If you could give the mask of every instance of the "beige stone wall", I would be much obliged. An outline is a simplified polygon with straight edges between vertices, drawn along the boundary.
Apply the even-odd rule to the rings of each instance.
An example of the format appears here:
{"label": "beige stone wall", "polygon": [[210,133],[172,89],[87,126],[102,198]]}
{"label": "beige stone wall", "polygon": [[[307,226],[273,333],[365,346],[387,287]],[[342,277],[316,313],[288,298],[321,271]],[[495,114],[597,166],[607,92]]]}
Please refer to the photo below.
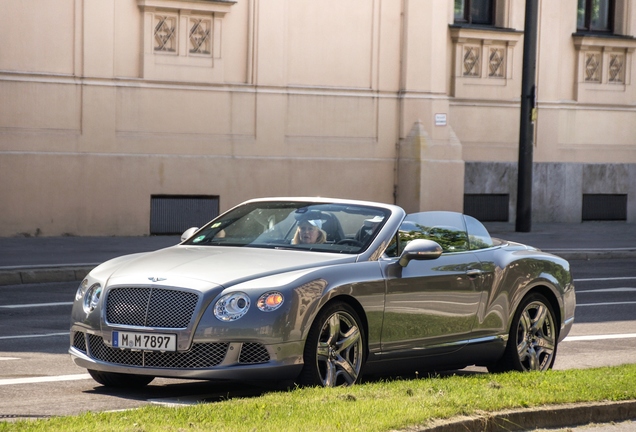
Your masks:
{"label": "beige stone wall", "polygon": [[[499,1],[498,23],[511,30],[492,32],[453,28],[453,2],[449,0],[241,0],[235,2],[186,0],[0,0],[0,204],[0,235],[146,235],[149,231],[151,195],[219,195],[221,211],[251,197],[283,195],[315,195],[397,202],[409,210],[432,209],[462,210],[464,161],[516,161],[518,124],[524,2],[520,0]],[[535,160],[554,162],[609,162],[636,163],[632,42],[622,40],[604,51],[592,41],[574,41],[576,0],[542,1],[539,70],[539,114]],[[625,53],[625,84],[581,82],[581,62],[588,51]],[[464,48],[476,47],[487,58],[493,51],[504,56],[497,78],[488,77],[488,62],[480,63],[482,77],[464,76]],[[174,24],[173,50],[157,51],[154,30],[162,18]],[[188,33],[197,19],[210,36],[203,52],[192,52]],[[631,0],[623,0],[631,16],[622,26],[633,35],[636,7]]]}

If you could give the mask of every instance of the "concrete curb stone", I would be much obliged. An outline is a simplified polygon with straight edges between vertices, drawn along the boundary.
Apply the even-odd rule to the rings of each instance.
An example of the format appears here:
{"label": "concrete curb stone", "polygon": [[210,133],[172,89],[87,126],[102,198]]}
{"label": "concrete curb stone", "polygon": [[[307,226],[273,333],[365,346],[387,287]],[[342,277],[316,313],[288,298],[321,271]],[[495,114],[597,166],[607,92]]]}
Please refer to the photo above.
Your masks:
{"label": "concrete curb stone", "polygon": [[81,281],[97,264],[91,264],[89,265],[66,266],[44,267],[38,267],[10,268],[0,269],[0,286],[28,284]]}
{"label": "concrete curb stone", "polygon": [[498,413],[484,413],[480,415],[446,420],[435,421],[433,425],[420,428],[405,429],[410,432],[499,432],[528,431],[546,428],[559,428],[580,426],[595,423],[610,423],[636,419],[636,400],[629,401],[573,404],[540,407],[532,409],[524,409],[503,411]]}

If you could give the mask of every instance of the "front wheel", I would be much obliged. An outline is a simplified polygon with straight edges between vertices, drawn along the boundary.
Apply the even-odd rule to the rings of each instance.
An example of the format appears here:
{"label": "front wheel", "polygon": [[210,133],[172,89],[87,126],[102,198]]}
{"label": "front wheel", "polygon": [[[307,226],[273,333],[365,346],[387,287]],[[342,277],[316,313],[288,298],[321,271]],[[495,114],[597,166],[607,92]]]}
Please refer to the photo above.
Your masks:
{"label": "front wheel", "polygon": [[361,325],[361,321],[356,312],[348,304],[340,302],[329,305],[321,310],[311,327],[305,344],[304,355],[304,366],[299,377],[299,384],[307,386],[315,386],[332,387],[344,385],[351,385],[357,382],[360,377],[364,361],[365,345],[364,331]]}
{"label": "front wheel", "polygon": [[152,376],[138,375],[114,373],[98,371],[89,369],[88,371],[92,378],[98,383],[108,387],[131,388],[143,387],[150,383],[155,378]]}
{"label": "front wheel", "polygon": [[558,338],[558,330],[554,311],[550,303],[543,295],[535,293],[528,296],[522,301],[514,316],[507,345],[503,356],[497,364],[488,367],[489,372],[522,371],[545,371],[552,368],[556,357]]}

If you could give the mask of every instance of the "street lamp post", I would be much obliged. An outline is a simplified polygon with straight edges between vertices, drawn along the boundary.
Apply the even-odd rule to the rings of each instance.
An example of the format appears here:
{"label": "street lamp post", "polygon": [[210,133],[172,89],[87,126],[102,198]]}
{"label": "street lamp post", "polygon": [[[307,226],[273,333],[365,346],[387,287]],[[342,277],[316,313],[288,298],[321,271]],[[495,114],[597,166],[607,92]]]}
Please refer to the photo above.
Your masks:
{"label": "street lamp post", "polygon": [[532,188],[534,131],[536,91],[536,66],[537,50],[538,0],[526,0],[523,59],[522,85],[520,116],[519,153],[518,164],[518,178],[517,201],[516,232],[531,232]]}

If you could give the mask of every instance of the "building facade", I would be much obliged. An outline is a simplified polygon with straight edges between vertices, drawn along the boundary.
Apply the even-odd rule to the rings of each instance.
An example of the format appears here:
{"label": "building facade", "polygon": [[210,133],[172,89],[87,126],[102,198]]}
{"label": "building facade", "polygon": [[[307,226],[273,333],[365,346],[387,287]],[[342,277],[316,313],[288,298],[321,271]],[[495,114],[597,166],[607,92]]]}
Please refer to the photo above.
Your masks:
{"label": "building facade", "polygon": [[[202,222],[246,199],[265,196],[326,196],[394,202],[411,211],[431,209],[465,211],[487,220],[515,220],[515,208],[525,0],[117,0],[0,0],[0,235],[140,235],[173,233]],[[636,98],[634,60],[636,25],[636,0],[539,0],[539,14],[533,197],[533,221],[566,222],[602,219],[636,221]]]}

